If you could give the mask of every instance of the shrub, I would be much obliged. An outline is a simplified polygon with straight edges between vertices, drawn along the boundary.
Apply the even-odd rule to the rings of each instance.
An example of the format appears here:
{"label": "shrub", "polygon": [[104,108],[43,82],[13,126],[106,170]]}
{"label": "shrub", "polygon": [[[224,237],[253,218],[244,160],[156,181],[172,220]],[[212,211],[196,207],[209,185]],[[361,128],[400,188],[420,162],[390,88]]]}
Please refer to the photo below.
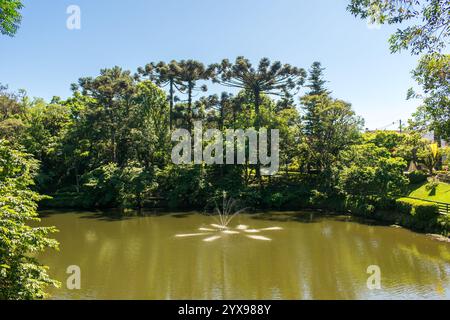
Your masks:
{"label": "shrub", "polygon": [[342,196],[333,194],[329,195],[323,193],[316,190],[312,190],[309,200],[309,207],[312,208],[321,209],[338,212],[344,212],[346,209],[345,204],[345,200]]}
{"label": "shrub", "polygon": [[312,189],[311,194],[309,201],[309,204],[313,207],[319,207],[326,201],[327,197],[327,195],[317,190],[313,190]]}
{"label": "shrub", "polygon": [[419,221],[425,222],[433,220],[439,216],[439,207],[437,204],[420,200],[408,198],[401,198],[396,201],[398,211],[399,210],[402,213],[409,214],[415,218]]}
{"label": "shrub", "polygon": [[418,170],[411,172],[408,176],[411,185],[412,184],[418,184],[423,183],[427,181],[427,175],[424,171]]}
{"label": "shrub", "polygon": [[450,236],[450,215],[440,215],[437,220],[438,224],[439,229],[440,227],[440,232],[447,237]]}
{"label": "shrub", "polygon": [[345,206],[347,210],[348,210],[352,213],[357,215],[368,216],[372,215],[375,211],[376,209],[374,205],[370,203],[369,204],[369,199],[365,197],[360,197],[348,196],[345,202]]}
{"label": "shrub", "polygon": [[426,191],[428,191],[430,195],[435,194],[436,192],[436,190],[439,185],[439,181],[438,181],[435,179],[434,179],[428,183],[425,187]]}

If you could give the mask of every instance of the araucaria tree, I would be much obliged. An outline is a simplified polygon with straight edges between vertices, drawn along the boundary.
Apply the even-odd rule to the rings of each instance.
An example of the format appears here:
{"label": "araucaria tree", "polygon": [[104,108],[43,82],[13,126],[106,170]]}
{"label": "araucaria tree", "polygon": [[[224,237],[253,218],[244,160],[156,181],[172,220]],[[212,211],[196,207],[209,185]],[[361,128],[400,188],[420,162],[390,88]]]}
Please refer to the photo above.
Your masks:
{"label": "araucaria tree", "polygon": [[119,146],[124,144],[127,139],[127,135],[123,134],[125,129],[122,119],[128,116],[130,109],[135,88],[134,84],[134,80],[129,71],[124,71],[118,67],[101,70],[100,76],[93,78],[81,78],[79,81],[83,94],[93,98],[90,102],[89,109],[91,112],[89,117],[98,118],[96,130],[96,136],[99,140],[98,142],[109,155],[106,159],[114,163],[118,163],[122,160],[119,156],[119,152],[125,150]]}
{"label": "araucaria tree", "polygon": [[179,68],[177,76],[178,80],[182,83],[182,91],[186,93],[188,97],[187,102],[188,111],[187,120],[188,129],[191,130],[193,123],[193,95],[194,91],[199,90],[204,92],[207,91],[206,85],[197,86],[197,82],[203,80],[207,80],[211,78],[213,74],[213,69],[204,67],[206,66],[202,63],[194,60],[183,60],[178,63]]}
{"label": "araucaria tree", "polygon": [[321,63],[316,61],[317,62],[314,62],[309,71],[308,84],[305,86],[311,90],[308,93],[308,95],[320,95],[324,94],[327,95],[332,93],[327,89],[325,85],[327,82],[324,78],[324,74],[325,68],[322,67]]}
{"label": "araucaria tree", "polygon": [[169,113],[169,126],[172,131],[173,127],[173,121],[174,123],[173,114],[175,95],[175,91],[182,91],[182,83],[179,77],[181,73],[181,68],[177,61],[173,60],[169,63],[162,62],[156,63],[152,62],[143,67],[138,68],[138,74],[146,77],[161,87],[169,86],[169,104],[170,108]]}
{"label": "araucaria tree", "polygon": [[[216,74],[214,81],[222,84],[226,86],[241,89],[247,91],[252,95],[255,114],[255,121],[254,125],[256,130],[260,130],[261,120],[260,108],[262,100],[262,95],[286,96],[291,92],[303,85],[306,75],[306,70],[278,62],[271,63],[270,59],[264,58],[259,62],[258,67],[254,68],[249,60],[241,56],[237,58],[235,62],[231,63],[228,59],[224,59],[221,63],[212,66]],[[260,167],[256,165],[256,175],[260,181]]]}
{"label": "araucaria tree", "polygon": [[301,102],[304,112],[303,121],[307,152],[306,165],[310,172],[313,168],[321,174],[323,185],[328,186],[331,182],[332,169],[340,159],[342,151],[349,147],[357,141],[362,124],[362,120],[356,116],[349,103],[341,100],[333,99],[325,86],[324,74],[323,73],[324,69],[319,62],[315,62],[311,68],[307,86],[310,90],[305,96],[301,97]]}

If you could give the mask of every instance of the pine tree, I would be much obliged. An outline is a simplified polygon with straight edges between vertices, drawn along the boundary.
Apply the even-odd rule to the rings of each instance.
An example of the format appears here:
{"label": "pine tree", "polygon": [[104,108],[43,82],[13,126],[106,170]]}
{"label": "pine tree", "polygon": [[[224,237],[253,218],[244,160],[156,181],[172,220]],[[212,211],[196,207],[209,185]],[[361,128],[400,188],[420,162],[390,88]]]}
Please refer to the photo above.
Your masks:
{"label": "pine tree", "polygon": [[324,78],[324,72],[325,68],[322,68],[322,67],[320,62],[314,62],[310,70],[309,71],[310,75],[308,79],[309,82],[307,86],[310,90],[310,92],[308,92],[308,95],[328,95],[332,93],[326,89],[325,85],[327,82]]}

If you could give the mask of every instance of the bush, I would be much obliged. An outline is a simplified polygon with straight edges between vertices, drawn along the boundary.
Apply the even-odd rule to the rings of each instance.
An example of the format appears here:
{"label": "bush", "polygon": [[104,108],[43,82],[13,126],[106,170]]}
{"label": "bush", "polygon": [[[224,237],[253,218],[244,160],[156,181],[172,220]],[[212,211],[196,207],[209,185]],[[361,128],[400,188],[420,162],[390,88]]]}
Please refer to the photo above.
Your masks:
{"label": "bush", "polygon": [[427,180],[428,175],[424,171],[418,170],[411,172],[408,176],[411,185],[412,184],[418,184],[426,182]]}
{"label": "bush", "polygon": [[347,210],[354,214],[358,215],[367,216],[373,215],[376,209],[374,205],[370,203],[368,198],[360,197],[348,196],[345,202],[345,206]]}
{"label": "bush", "polygon": [[420,200],[408,198],[401,198],[396,201],[398,211],[399,210],[402,213],[408,214],[412,216],[419,221],[423,222],[427,222],[436,219],[439,215],[439,207],[437,204]]}
{"label": "bush", "polygon": [[440,215],[437,220],[438,224],[438,226],[440,229],[441,234],[448,237],[450,236],[450,215]]}
{"label": "bush", "polygon": [[309,207],[310,199],[310,190],[300,185],[279,184],[279,185],[270,186],[266,188],[261,192],[256,188],[249,188],[246,192],[246,197],[243,199],[247,207],[249,207],[278,210],[296,210]]}

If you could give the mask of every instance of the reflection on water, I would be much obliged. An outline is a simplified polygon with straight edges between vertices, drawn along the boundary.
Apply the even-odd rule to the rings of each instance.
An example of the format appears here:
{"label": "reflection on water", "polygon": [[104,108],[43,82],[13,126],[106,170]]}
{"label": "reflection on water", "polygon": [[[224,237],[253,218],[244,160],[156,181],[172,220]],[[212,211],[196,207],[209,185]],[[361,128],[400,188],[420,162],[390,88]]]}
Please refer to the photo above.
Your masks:
{"label": "reflection on water", "polygon": [[[274,213],[258,216],[240,215],[232,222],[238,226],[249,226],[256,230],[269,230],[275,225],[283,229],[270,233],[270,241],[256,241],[250,238],[223,234],[217,241],[199,241],[198,237],[178,238],[174,235],[197,233],[204,235],[214,222],[213,218],[195,214],[171,214],[123,219],[113,218],[91,213],[60,213],[46,215],[41,224],[57,226],[61,232],[55,236],[61,243],[59,252],[50,251],[40,257],[42,262],[50,266],[50,274],[62,282],[62,288],[50,291],[54,298],[83,299],[380,299],[410,298],[415,299],[450,299],[450,244],[438,242],[422,235],[405,230],[381,226],[373,226],[331,217],[321,218],[309,213],[278,214]],[[70,291],[65,288],[67,275],[66,268],[70,265],[81,266],[81,290]],[[369,276],[366,272],[368,265],[379,265],[382,273],[382,290],[367,290],[366,281]]]}

